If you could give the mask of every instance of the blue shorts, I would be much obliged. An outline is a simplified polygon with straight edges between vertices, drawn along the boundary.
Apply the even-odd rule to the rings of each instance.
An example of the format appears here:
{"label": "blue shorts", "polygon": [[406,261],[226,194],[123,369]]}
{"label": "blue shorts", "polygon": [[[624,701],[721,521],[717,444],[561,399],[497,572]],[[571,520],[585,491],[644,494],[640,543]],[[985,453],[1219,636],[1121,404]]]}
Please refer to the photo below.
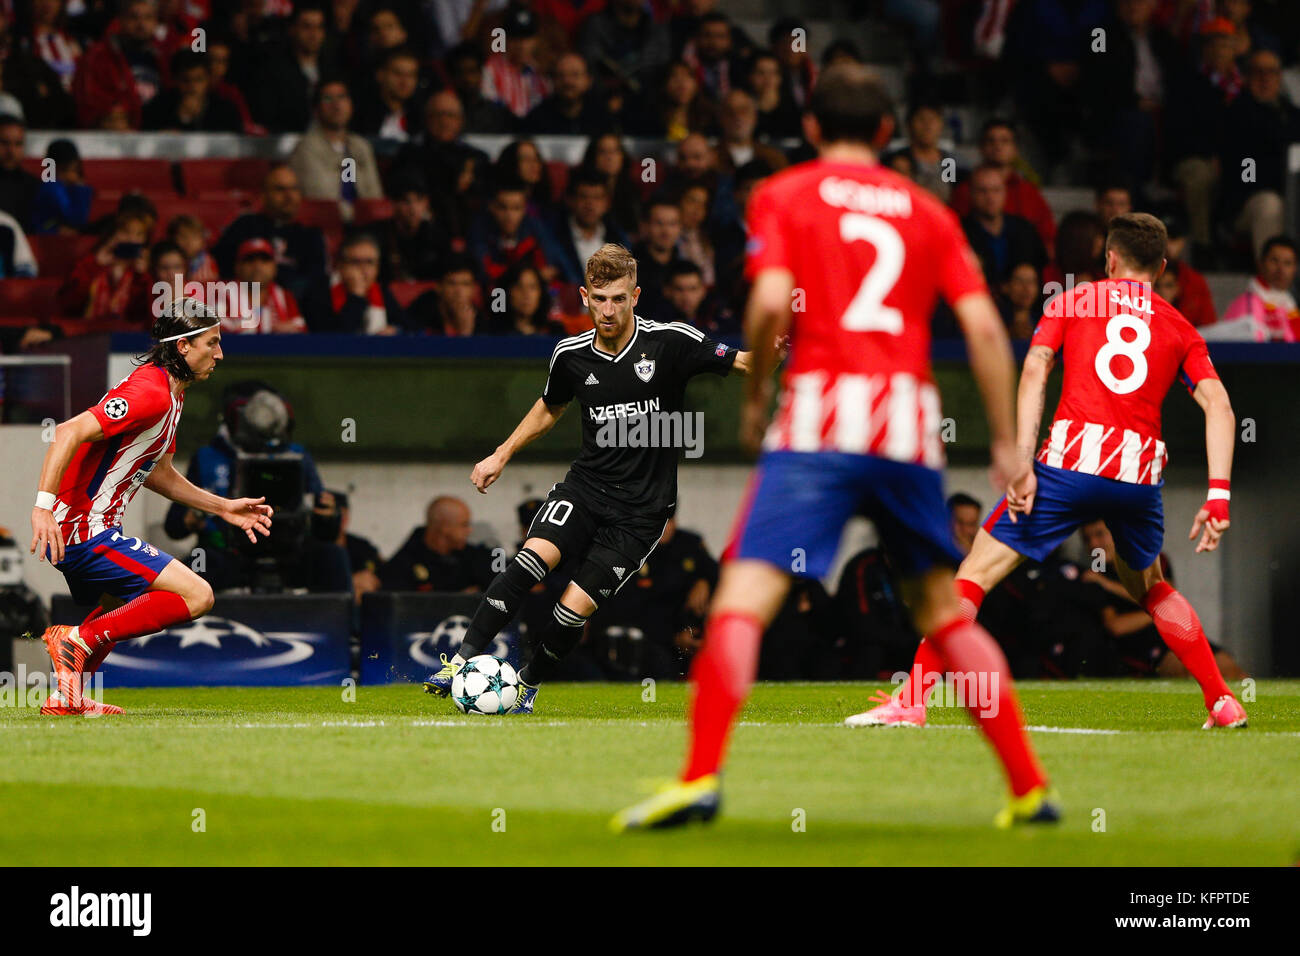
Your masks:
{"label": "blue shorts", "polygon": [[1118,556],[1133,570],[1145,570],[1158,560],[1164,537],[1161,485],[1142,485],[1048,466],[1036,461],[1034,465],[1038,486],[1031,513],[1018,515],[1015,524],[1010,521],[1005,498],[1001,499],[983,524],[984,529],[996,539],[1028,558],[1041,562],[1081,525],[1099,519],[1105,522],[1114,540]]}
{"label": "blue shorts", "polygon": [[725,556],[730,559],[759,559],[796,575],[821,579],[831,568],[846,521],[859,513],[873,521],[884,544],[903,576],[915,576],[935,565],[957,566],[962,558],[954,543],[944,497],[942,472],[920,465],[898,462],[877,456],[847,453],[774,451],[760,457]]}
{"label": "blue shorts", "polygon": [[137,538],[124,536],[119,528],[105,530],[87,541],[66,546],[64,561],[54,566],[64,575],[75,603],[82,606],[97,604],[104,592],[127,602],[149,589],[160,572],[173,560],[172,556]]}

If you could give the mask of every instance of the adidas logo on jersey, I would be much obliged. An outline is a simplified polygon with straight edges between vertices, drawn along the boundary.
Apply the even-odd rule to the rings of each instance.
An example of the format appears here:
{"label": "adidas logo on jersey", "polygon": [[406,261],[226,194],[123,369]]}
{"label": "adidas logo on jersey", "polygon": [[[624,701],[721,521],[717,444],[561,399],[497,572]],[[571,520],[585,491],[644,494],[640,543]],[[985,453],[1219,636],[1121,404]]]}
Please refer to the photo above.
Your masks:
{"label": "adidas logo on jersey", "polygon": [[621,581],[626,572],[625,568],[616,566],[612,568],[616,576]]}
{"label": "adidas logo on jersey", "polygon": [[609,597],[612,593],[611,589],[605,588],[607,589],[600,589],[599,593],[600,593],[602,597]]}
{"label": "adidas logo on jersey", "polygon": [[508,609],[504,602],[498,599],[487,598],[487,603],[498,610],[503,613],[508,613]]}
{"label": "adidas logo on jersey", "polygon": [[586,385],[590,386],[599,384],[598,380],[593,373],[589,373],[584,383]]}

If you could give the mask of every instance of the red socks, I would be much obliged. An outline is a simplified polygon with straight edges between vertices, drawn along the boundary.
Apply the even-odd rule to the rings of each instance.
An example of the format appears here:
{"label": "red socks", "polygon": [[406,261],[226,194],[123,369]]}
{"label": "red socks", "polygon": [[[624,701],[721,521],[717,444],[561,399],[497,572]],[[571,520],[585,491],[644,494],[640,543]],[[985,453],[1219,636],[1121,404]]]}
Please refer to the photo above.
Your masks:
{"label": "red socks", "polygon": [[[910,675],[900,690],[898,699],[906,706],[924,706],[929,692],[937,682],[943,680],[944,664],[941,654],[935,647],[933,641],[923,638],[917,649]],[[974,623],[985,595],[983,588],[969,580],[958,578],[955,582],[958,591],[960,620]]]}
{"label": "red socks", "polygon": [[1196,612],[1181,594],[1166,582],[1162,581],[1152,586],[1143,599],[1142,606],[1151,617],[1158,632],[1166,644],[1199,683],[1208,710],[1221,696],[1230,696],[1231,692],[1223,679]]}
{"label": "red socks", "polygon": [[692,667],[693,691],[689,718],[691,737],[688,762],[682,776],[683,783],[717,772],[720,767],[733,721],[755,679],[763,628],[757,617],[742,612],[722,612],[709,617],[705,627],[705,642]]}
{"label": "red socks", "polygon": [[89,617],[80,627],[79,634],[93,652],[104,645],[160,631],[173,624],[191,620],[191,614],[183,598],[173,592],[158,590],[149,590],[115,610]]}
{"label": "red socks", "polygon": [[1009,667],[998,645],[984,629],[973,622],[956,620],[939,629],[928,639],[944,657],[946,670],[956,674],[959,684],[965,679],[968,710],[999,755],[1015,796],[1021,796],[1046,782],[1046,777],[1030,746],[1012,684]]}

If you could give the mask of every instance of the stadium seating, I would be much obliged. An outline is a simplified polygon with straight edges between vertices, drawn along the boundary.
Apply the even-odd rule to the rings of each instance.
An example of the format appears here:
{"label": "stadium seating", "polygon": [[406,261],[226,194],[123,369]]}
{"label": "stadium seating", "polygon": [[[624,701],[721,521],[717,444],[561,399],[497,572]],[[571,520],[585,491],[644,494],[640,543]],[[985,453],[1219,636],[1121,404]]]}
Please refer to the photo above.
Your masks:
{"label": "stadium seating", "polygon": [[406,308],[423,293],[437,287],[438,283],[434,281],[422,280],[395,281],[389,285],[389,289],[400,306]]}
{"label": "stadium seating", "polygon": [[28,240],[38,264],[40,276],[44,278],[59,278],[68,275],[79,260],[91,251],[98,237],[91,235],[68,236],[62,235],[29,235]]}
{"label": "stadium seating", "polygon": [[199,198],[218,198],[240,196],[251,197],[261,191],[262,183],[272,164],[270,160],[255,158],[230,159],[224,158],[179,160],[181,179],[185,196]]}
{"label": "stadium seating", "polygon": [[53,315],[57,306],[57,294],[63,280],[58,278],[38,278],[36,279],[9,279],[0,284],[0,316],[9,317],[31,316],[42,320]]}

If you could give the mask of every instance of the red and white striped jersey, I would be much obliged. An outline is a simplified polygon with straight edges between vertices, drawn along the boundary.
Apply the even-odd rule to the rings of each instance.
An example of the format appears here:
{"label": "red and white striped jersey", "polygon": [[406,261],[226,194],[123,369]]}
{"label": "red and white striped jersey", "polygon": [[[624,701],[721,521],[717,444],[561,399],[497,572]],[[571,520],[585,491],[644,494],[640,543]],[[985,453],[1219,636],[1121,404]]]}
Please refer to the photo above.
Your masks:
{"label": "red and white striped jersey", "polygon": [[1046,465],[1137,484],[1159,484],[1168,459],[1161,436],[1161,407],[1170,387],[1179,376],[1191,392],[1202,379],[1218,378],[1201,335],[1180,312],[1141,281],[1109,280],[1081,284],[1049,300],[1030,344],[1064,351],[1064,378],[1061,398],[1038,460]]}
{"label": "red and white striped jersey", "polygon": [[492,53],[484,64],[481,92],[484,98],[503,105],[518,117],[523,118],[550,93],[550,85],[541,71],[530,65],[516,65],[505,53]]}
{"label": "red and white striped jersey", "polygon": [[104,531],[121,525],[126,506],[162,455],[175,452],[175,435],[182,411],[184,395],[172,395],[168,373],[158,365],[148,364],[137,369],[107,392],[100,402],[90,408],[105,436],[102,440],[84,443],[78,448],[58,488],[54,513],[67,545],[83,542]]}
{"label": "red and white striped jersey", "polygon": [[952,211],[911,181],[879,165],[816,160],[776,174],[757,189],[749,202],[747,272],[751,279],[765,269],[787,269],[795,279],[790,356],[784,372],[781,402],[763,443],[769,450],[830,451],[875,455],[939,469],[943,465],[940,402],[930,369],[930,320],[940,294],[949,303],[986,289],[982,272]]}

